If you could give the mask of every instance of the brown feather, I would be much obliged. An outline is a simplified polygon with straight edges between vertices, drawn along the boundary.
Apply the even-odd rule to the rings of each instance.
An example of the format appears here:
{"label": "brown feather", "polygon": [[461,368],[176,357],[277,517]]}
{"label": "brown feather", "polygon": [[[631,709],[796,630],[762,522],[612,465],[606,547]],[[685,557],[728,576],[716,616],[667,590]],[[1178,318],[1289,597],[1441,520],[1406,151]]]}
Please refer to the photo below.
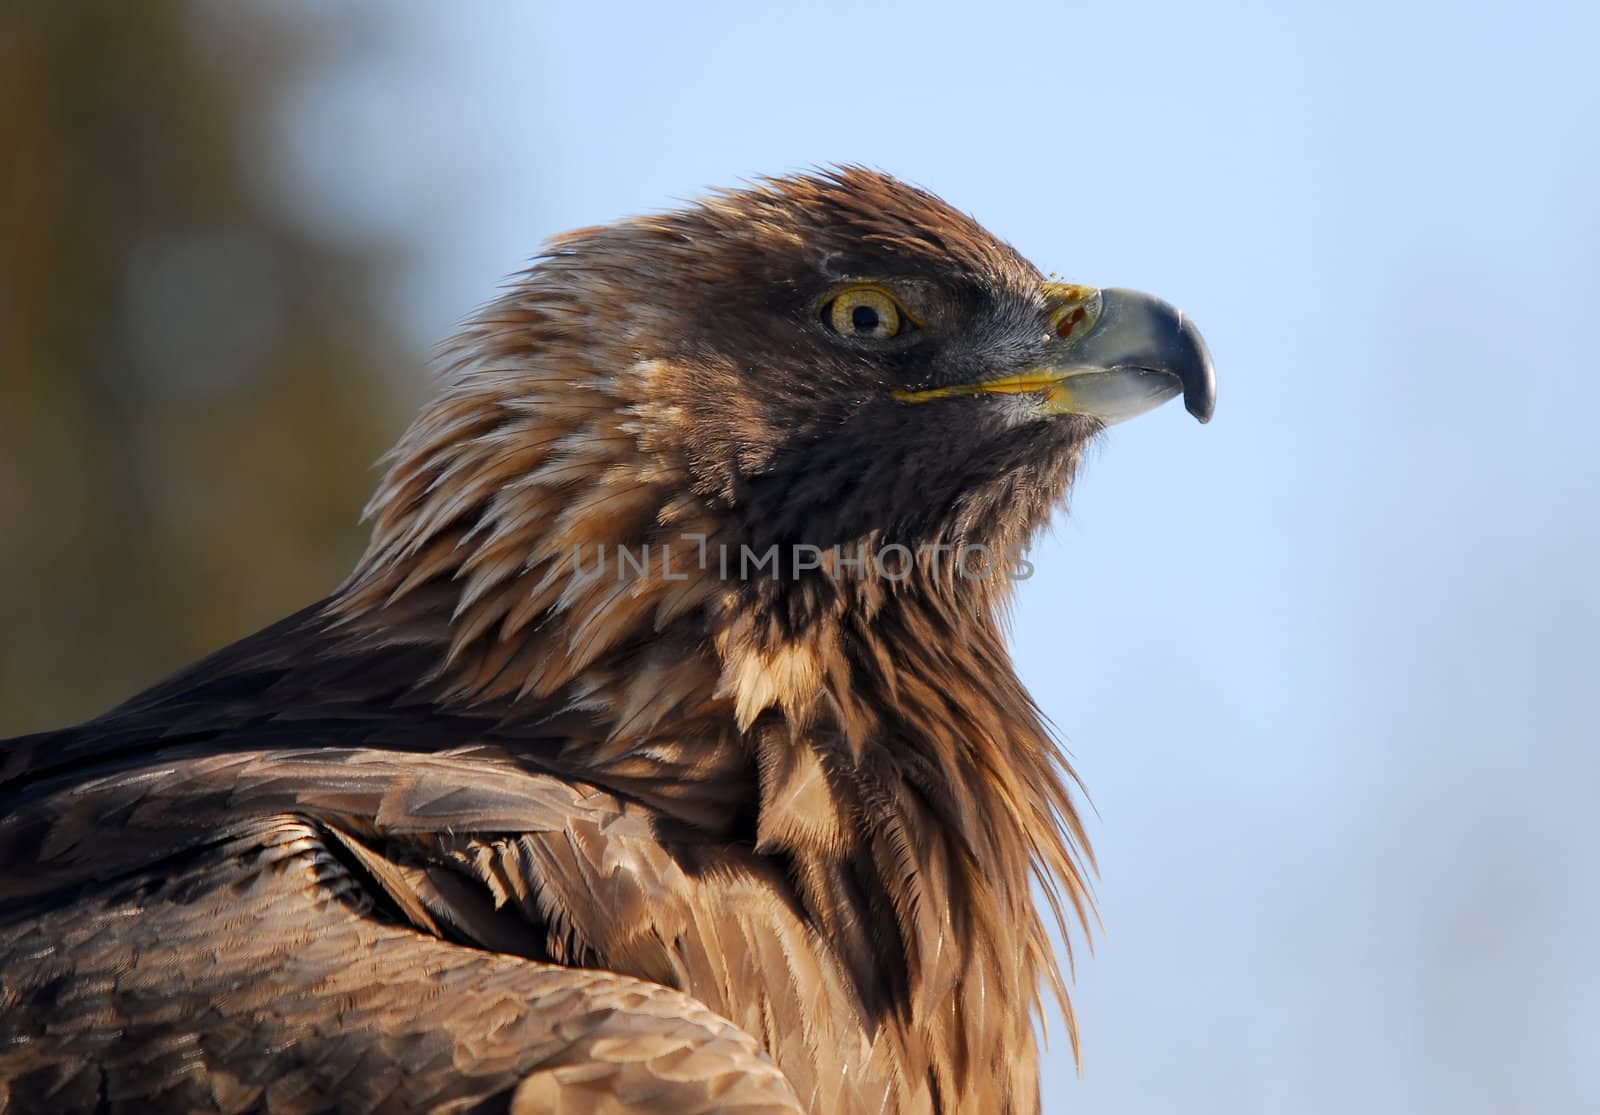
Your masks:
{"label": "brown feather", "polygon": [[[897,542],[1025,544],[1065,495],[1094,422],[1070,420],[1034,432],[1031,453],[995,442],[961,456],[893,410],[880,371],[812,336],[811,277],[870,265],[986,306],[971,335],[1037,311],[1039,273],[961,213],[891,178],[851,169],[720,194],[689,210],[569,234],[461,333],[445,355],[446,383],[388,457],[388,473],[368,506],[372,543],[348,581],[320,605],[224,652],[85,727],[12,743],[1,788],[0,972],[31,1009],[3,1011],[0,1100],[83,1110],[124,1097],[209,1111],[332,1101],[420,1110],[502,1096],[513,1110],[1033,1114],[1039,1107],[1034,1029],[1041,982],[1066,995],[1033,885],[1042,882],[1057,920],[1090,924],[1089,853],[1066,765],[1008,658],[1000,623],[1009,583],[965,580],[921,560],[903,582],[828,574],[724,580],[713,555],[796,541],[871,547]],[[649,567],[583,578],[598,546],[652,554]]]}

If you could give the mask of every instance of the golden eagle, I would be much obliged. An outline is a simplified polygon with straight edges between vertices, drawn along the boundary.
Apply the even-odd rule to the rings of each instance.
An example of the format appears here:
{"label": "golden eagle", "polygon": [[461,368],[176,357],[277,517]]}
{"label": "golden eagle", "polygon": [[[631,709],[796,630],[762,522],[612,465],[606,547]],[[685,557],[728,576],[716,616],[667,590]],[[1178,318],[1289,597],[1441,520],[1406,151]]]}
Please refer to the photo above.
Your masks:
{"label": "golden eagle", "polygon": [[1023,548],[1065,496],[1085,448],[1107,425],[1179,395],[1202,421],[1214,406],[1213,369],[1200,336],[1178,311],[1143,294],[1054,283],[968,217],[896,179],[850,167],[716,194],[682,210],[563,235],[447,348],[444,389],[401,438],[370,506],[371,546],[332,595],[79,726],[10,740],[0,753],[0,1107],[17,1110],[971,1113],[1029,1115],[1040,1107],[1034,1029],[1042,984],[1063,987],[1031,882],[1083,920],[1088,850],[1060,755],[1007,655],[1000,612],[1026,563]]}

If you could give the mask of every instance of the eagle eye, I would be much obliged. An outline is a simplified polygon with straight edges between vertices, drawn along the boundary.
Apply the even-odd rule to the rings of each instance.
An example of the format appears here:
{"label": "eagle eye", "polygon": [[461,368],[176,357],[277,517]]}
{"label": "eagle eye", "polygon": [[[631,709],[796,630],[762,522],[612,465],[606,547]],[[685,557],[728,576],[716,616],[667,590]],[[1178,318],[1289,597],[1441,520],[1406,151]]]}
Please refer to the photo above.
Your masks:
{"label": "eagle eye", "polygon": [[915,324],[890,295],[877,287],[859,286],[843,290],[821,307],[821,317],[824,323],[841,336],[861,340],[887,340],[916,328]]}

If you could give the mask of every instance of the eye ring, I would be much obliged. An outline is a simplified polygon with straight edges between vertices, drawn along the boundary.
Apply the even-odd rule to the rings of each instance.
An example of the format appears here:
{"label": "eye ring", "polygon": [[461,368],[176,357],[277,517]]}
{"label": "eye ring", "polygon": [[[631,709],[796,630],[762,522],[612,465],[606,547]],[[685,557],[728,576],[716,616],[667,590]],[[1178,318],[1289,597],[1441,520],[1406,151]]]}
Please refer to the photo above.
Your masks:
{"label": "eye ring", "polygon": [[820,307],[820,318],[836,334],[853,340],[880,341],[892,339],[916,328],[916,323],[887,291],[872,285],[858,285],[842,290]]}

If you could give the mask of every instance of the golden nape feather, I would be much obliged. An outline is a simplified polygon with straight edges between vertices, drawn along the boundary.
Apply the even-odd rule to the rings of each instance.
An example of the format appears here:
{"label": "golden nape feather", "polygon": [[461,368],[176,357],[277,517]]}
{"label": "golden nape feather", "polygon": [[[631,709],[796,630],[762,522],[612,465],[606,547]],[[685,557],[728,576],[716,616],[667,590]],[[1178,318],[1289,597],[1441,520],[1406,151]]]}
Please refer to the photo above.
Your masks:
{"label": "golden nape feather", "polygon": [[442,389],[399,441],[368,511],[372,542],[352,575],[326,598],[80,726],[9,741],[0,757],[0,974],[0,1106],[16,1110],[456,1110],[1033,1114],[1040,1106],[1035,1028],[1042,984],[1066,994],[1033,884],[1039,882],[1061,920],[1088,925],[1090,856],[1065,764],[1011,663],[999,617],[1028,564],[1026,546],[1066,496],[1084,449],[1107,425],[1178,395],[1204,420],[1214,397],[1210,358],[1188,319],[1145,295],[1050,283],[1010,248],[934,197],[875,172],[847,169],[721,193],[684,210],[562,236],[448,347]]}

